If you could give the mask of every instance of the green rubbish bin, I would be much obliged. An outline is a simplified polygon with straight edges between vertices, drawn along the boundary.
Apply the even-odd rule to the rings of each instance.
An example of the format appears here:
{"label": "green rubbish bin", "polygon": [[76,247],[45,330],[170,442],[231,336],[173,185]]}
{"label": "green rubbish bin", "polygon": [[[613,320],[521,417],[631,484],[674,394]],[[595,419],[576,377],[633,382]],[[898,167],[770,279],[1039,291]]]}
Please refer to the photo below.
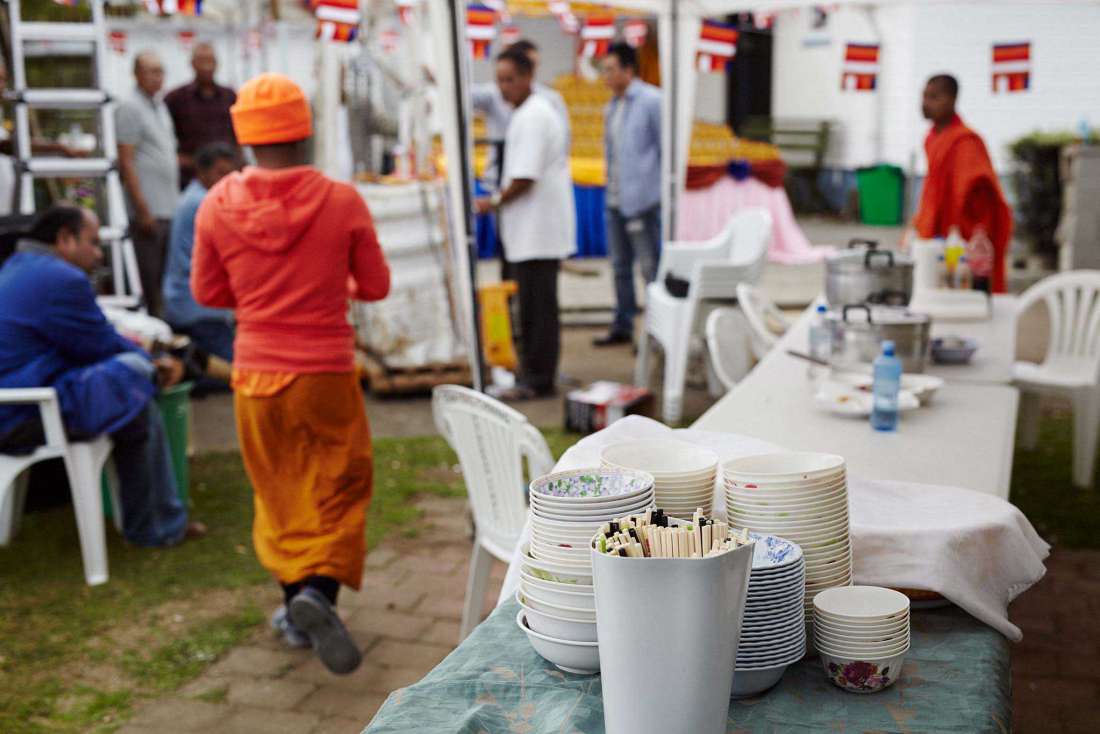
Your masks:
{"label": "green rubbish bin", "polygon": [[[174,473],[177,482],[178,494],[184,506],[189,506],[189,466],[187,452],[190,428],[190,395],[194,382],[183,382],[163,390],[154,398],[162,415]],[[106,475],[102,480],[103,502],[106,516],[113,519],[113,510],[108,489]]]}
{"label": "green rubbish bin", "polygon": [[861,221],[865,224],[874,225],[896,226],[902,223],[904,176],[902,169],[896,166],[886,164],[857,170],[856,177]]}

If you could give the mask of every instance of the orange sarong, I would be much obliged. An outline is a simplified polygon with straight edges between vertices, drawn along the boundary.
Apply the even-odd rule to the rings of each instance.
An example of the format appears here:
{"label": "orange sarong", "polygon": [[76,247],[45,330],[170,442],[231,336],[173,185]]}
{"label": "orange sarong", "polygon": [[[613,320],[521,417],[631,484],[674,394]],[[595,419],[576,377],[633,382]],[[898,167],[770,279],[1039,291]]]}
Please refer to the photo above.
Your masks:
{"label": "orange sarong", "polygon": [[355,373],[282,374],[236,371],[234,377],[236,423],[245,467],[254,489],[253,542],[259,560],[283,585],[298,582],[312,575],[327,575],[356,590],[361,584],[365,552],[365,514],[372,494],[373,460],[370,433],[362,394]]}
{"label": "orange sarong", "polygon": [[1012,213],[1002,193],[998,179],[985,146],[980,137],[957,116],[941,129],[930,131],[925,142],[928,165],[928,173],[923,186],[919,210],[913,223],[921,238],[946,237],[952,227],[958,227],[962,237],[969,240],[978,227],[985,229],[994,249],[991,283],[993,292],[1005,292],[1005,258],[1012,231]]}

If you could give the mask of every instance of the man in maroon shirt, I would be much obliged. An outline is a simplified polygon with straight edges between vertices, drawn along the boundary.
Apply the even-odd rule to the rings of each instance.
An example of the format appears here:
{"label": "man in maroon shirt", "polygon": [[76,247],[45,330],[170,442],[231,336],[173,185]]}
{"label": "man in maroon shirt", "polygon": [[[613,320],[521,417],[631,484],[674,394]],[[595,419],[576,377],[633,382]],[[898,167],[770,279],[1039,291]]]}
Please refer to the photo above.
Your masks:
{"label": "man in maroon shirt", "polygon": [[165,103],[172,117],[178,142],[178,153],[180,168],[180,187],[184,189],[195,174],[193,155],[206,144],[221,142],[237,145],[229,110],[236,100],[236,93],[231,89],[218,85],[214,79],[217,66],[217,58],[211,45],[207,43],[198,43],[192,52],[192,64],[195,74],[195,80],[170,92],[165,98]]}

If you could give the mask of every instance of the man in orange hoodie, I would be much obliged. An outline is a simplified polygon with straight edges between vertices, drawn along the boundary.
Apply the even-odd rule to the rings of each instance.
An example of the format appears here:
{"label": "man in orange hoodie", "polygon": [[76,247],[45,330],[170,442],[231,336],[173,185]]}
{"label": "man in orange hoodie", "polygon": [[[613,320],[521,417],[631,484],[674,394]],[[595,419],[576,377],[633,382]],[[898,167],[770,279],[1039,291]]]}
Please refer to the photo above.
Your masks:
{"label": "man in orange hoodie", "polygon": [[1012,215],[1003,195],[986,148],[980,136],[964,124],[955,109],[959,86],[954,76],[938,75],[928,79],[922,98],[922,114],[934,124],[925,141],[928,171],[923,187],[919,210],[912,224],[921,238],[947,237],[953,227],[969,242],[968,255],[977,286],[997,292],[1005,292],[1005,259],[1012,230]]}
{"label": "man in orange hoodie", "polygon": [[240,90],[231,112],[237,141],[252,148],[258,165],[229,175],[211,189],[197,213],[191,284],[197,302],[208,307],[234,309],[237,323],[233,384],[237,427],[243,459],[255,493],[254,545],[258,557],[284,588],[285,604],[271,620],[291,645],[312,644],[323,665],[342,675],[356,669],[362,656],[334,610],[339,585],[360,588],[365,550],[365,513],[372,492],[372,452],[365,408],[353,361],[353,333],[346,315],[348,297],[369,301],[385,298],[391,278],[367,208],[354,186],[333,181],[305,163],[305,144],[312,133],[310,107],[301,90],[286,76],[267,73],[250,80]]}

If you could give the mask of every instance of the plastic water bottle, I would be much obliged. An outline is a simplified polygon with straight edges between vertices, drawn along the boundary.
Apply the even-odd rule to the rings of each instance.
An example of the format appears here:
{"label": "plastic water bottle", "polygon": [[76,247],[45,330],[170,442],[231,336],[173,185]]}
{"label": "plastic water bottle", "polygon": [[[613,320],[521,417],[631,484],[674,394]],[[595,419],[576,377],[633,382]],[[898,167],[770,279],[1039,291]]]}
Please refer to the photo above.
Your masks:
{"label": "plastic water bottle", "polygon": [[[832,331],[826,317],[827,310],[825,305],[817,305],[815,318],[810,328],[809,337],[810,341],[809,350],[812,357],[826,362],[830,361],[832,352]],[[809,370],[809,375],[812,380],[828,372],[828,368],[821,365],[811,364]]]}
{"label": "plastic water bottle", "polygon": [[895,343],[889,339],[882,342],[882,351],[873,364],[873,401],[871,417],[871,424],[874,429],[880,431],[895,431],[898,423],[898,397],[902,372],[901,362],[895,355]]}

